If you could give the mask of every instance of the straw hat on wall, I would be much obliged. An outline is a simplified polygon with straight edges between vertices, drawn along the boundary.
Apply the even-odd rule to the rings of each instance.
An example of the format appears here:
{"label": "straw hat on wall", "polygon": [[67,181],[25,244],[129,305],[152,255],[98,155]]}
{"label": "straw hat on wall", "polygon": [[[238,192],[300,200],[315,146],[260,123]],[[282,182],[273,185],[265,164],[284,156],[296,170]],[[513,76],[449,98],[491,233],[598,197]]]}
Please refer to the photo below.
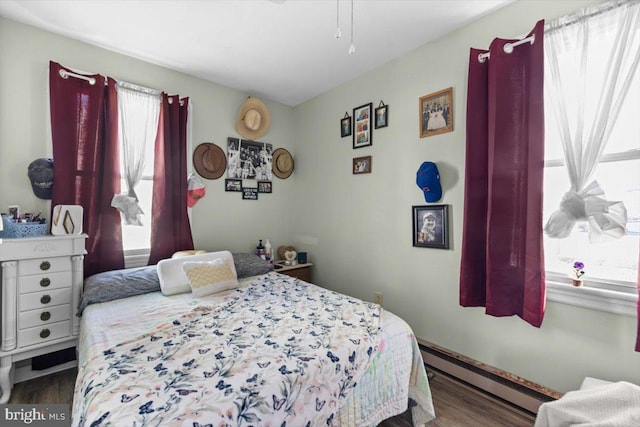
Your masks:
{"label": "straw hat on wall", "polygon": [[245,138],[255,140],[263,136],[269,129],[271,120],[269,111],[264,103],[257,98],[249,97],[242,106],[238,115],[236,125],[236,129],[239,134]]}
{"label": "straw hat on wall", "polygon": [[294,167],[294,163],[293,159],[291,155],[286,149],[282,148],[277,148],[274,152],[272,156],[272,171],[278,178],[285,179],[289,177],[293,171]]}

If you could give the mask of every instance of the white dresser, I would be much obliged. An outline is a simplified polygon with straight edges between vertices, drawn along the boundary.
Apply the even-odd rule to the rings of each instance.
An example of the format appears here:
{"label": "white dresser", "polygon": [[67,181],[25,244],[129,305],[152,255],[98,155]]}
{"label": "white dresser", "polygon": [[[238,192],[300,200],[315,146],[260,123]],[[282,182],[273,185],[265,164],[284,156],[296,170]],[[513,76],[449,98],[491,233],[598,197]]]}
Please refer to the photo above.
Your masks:
{"label": "white dresser", "polygon": [[[85,234],[79,235],[55,236],[50,235],[36,238],[0,239],[0,276],[2,291],[0,297],[0,325],[1,329],[0,352],[0,403],[8,402],[15,378],[15,363],[37,356],[76,346],[80,320],[75,314],[80,300],[83,283],[83,260],[85,252]],[[30,378],[55,372],[55,367],[30,376]]]}

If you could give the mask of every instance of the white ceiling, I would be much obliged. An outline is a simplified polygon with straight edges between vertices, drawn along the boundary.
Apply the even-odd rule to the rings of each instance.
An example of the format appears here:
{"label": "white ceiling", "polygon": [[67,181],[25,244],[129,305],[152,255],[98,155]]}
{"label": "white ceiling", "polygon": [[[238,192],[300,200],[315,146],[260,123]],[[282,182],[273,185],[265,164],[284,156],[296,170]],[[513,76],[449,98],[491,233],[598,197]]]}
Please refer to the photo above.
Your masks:
{"label": "white ceiling", "polygon": [[[342,84],[505,5],[514,0],[354,0],[353,7],[355,54],[349,55],[351,24],[351,0],[158,0],[0,0],[0,15],[8,18],[173,69],[261,97],[294,106]],[[339,40],[334,37],[338,12],[342,36]]]}

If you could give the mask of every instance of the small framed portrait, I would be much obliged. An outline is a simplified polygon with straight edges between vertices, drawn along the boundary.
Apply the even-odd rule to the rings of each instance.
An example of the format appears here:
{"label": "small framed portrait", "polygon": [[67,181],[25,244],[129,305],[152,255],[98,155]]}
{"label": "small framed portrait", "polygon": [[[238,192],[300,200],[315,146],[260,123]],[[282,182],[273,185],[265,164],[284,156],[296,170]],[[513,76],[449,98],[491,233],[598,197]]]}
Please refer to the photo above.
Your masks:
{"label": "small framed portrait", "polygon": [[427,205],[423,206],[413,206],[413,246],[417,247],[443,249],[449,249],[448,211],[448,205]]}
{"label": "small framed portrait", "polygon": [[12,206],[8,206],[8,213],[9,219],[13,219],[17,221],[20,217],[20,211],[19,206],[15,205],[10,205]]}
{"label": "small framed portrait", "polygon": [[225,179],[225,191],[230,192],[241,192],[242,190],[242,180],[240,179]]}
{"label": "small framed portrait", "polygon": [[272,182],[270,181],[258,181],[258,193],[272,193]]}
{"label": "small framed portrait", "polygon": [[388,126],[389,115],[388,105],[385,105],[381,100],[379,107],[375,108],[375,129],[386,127]]}
{"label": "small framed portrait", "polygon": [[344,117],[340,120],[340,131],[341,137],[344,137],[349,136],[352,134],[351,123],[351,116],[349,116],[347,112],[346,112]]}
{"label": "small framed portrait", "polygon": [[372,103],[369,103],[353,109],[353,147],[354,149],[372,145]]}
{"label": "small framed portrait", "polygon": [[258,188],[254,187],[243,187],[242,190],[242,199],[249,200],[257,200],[258,198]]}
{"label": "small framed portrait", "polygon": [[354,174],[358,174],[371,173],[372,156],[366,156],[362,157],[358,157],[353,159],[352,170]]}
{"label": "small framed portrait", "polygon": [[419,132],[420,138],[436,135],[453,131],[453,106],[452,87],[423,96],[419,98],[419,119],[420,127]]}

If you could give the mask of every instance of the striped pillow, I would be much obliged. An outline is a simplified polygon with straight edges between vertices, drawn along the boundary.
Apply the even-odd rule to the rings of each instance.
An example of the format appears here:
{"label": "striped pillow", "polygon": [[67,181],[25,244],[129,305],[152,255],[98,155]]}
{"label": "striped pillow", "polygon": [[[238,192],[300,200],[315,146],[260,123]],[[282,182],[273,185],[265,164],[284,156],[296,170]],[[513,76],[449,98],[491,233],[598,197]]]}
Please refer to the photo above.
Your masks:
{"label": "striped pillow", "polygon": [[193,295],[197,297],[200,297],[235,288],[239,286],[235,272],[231,267],[228,262],[223,259],[218,259],[208,262],[184,262],[183,269],[189,281]]}

